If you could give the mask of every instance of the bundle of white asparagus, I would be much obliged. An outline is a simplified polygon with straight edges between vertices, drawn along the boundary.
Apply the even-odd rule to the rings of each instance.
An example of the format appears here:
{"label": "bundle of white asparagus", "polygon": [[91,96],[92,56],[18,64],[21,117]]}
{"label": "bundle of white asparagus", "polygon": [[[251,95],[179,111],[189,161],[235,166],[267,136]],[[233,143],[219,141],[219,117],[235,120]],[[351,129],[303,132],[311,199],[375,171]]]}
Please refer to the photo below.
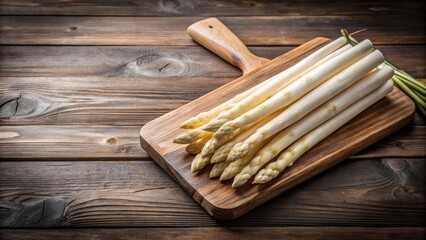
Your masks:
{"label": "bundle of white asparagus", "polygon": [[392,68],[383,64],[384,58],[381,52],[373,48],[373,44],[368,39],[355,46],[348,45],[346,38],[340,37],[310,55],[295,65],[208,111],[200,113],[181,124],[181,128],[190,130],[176,137],[174,143],[189,144],[186,148],[187,152],[196,155],[191,165],[192,172],[196,172],[213,163],[210,174],[211,178],[219,177],[223,180],[233,179],[233,187],[242,186],[253,177],[256,184],[265,183],[276,177],[311,148],[363,111],[387,95],[394,88],[390,80],[395,73]]}

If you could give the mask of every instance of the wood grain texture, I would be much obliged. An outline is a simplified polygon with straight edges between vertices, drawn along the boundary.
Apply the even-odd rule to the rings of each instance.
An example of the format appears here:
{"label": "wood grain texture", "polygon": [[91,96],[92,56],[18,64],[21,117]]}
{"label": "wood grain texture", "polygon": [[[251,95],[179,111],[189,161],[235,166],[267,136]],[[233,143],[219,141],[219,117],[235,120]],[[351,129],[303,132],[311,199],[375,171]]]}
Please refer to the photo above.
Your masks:
{"label": "wood grain texture", "polygon": [[42,124],[101,125],[126,125],[141,126],[147,122],[168,112],[230,81],[225,78],[218,79],[213,82],[202,78],[112,78],[9,78],[0,80],[0,125]]}
{"label": "wood grain texture", "polygon": [[[50,161],[61,160],[143,160],[151,161],[152,160],[149,156],[140,146],[139,136],[138,132],[140,128],[139,126],[106,126],[92,125],[88,126],[70,125],[25,125],[21,126],[0,126],[0,159],[5,160],[46,160]],[[426,156],[426,126],[409,126],[382,140],[363,151],[350,157],[347,161],[351,161],[354,159],[377,159],[393,157],[415,157],[420,158]]]}
{"label": "wood grain texture", "polygon": [[93,239],[91,240],[104,239],[163,239],[192,240],[197,239],[201,240],[214,238],[221,239],[235,239],[243,238],[248,240],[269,239],[283,239],[292,240],[315,239],[319,240],[332,239],[352,239],[356,240],[377,239],[381,239],[385,240],[392,239],[424,239],[425,232],[424,228],[419,227],[401,228],[371,228],[349,227],[237,227],[226,228],[214,227],[207,228],[141,228],[137,229],[133,228],[107,229],[77,229],[79,230],[63,229],[36,230],[28,229],[8,229],[2,230],[1,236],[7,239],[25,240],[30,239],[62,239],[66,240],[71,239]]}
{"label": "wood grain texture", "polygon": [[414,0],[399,2],[388,0],[384,1],[376,0],[343,2],[338,0],[328,1],[324,0],[320,1],[311,0],[306,2],[302,0],[287,2],[277,0],[264,2],[258,0],[242,1],[234,0],[230,1],[212,0],[207,1],[199,0],[135,0],[131,1],[97,0],[70,0],[66,1],[42,0],[2,0],[0,3],[0,14],[5,15],[90,15],[139,16],[232,16],[269,15],[350,15],[379,14],[420,14],[424,13],[425,7],[422,1]]}
{"label": "wood grain texture", "polygon": [[213,217],[221,219],[233,219],[238,217],[294,186],[325,170],[353,154],[367,147],[400,128],[409,123],[414,114],[414,103],[400,91],[396,89],[384,99],[373,106],[317,145],[305,154],[288,170],[284,176],[264,185],[254,186],[249,184],[238,189],[232,189],[230,185],[209,179],[207,171],[196,174],[191,173],[190,168],[192,156],[187,154],[182,145],[174,144],[170,141],[182,131],[178,125],[187,118],[212,107],[253,86],[261,81],[275,75],[296,63],[329,40],[322,38],[317,38],[285,54],[278,57],[266,64],[260,69],[253,71],[202,97],[146,124],[141,131],[141,144],[151,157],[165,170]]}
{"label": "wood grain texture", "polygon": [[0,126],[0,159],[6,159],[10,160],[14,159],[35,161],[36,160],[48,160],[52,161],[61,160],[145,160],[151,160],[144,150],[140,147],[138,130],[139,126],[96,126],[44,125],[25,125],[23,126]]}
{"label": "wood grain texture", "polygon": [[[166,47],[159,48],[133,47],[42,47],[38,48],[24,47],[1,47],[4,58],[0,58],[1,74],[8,75],[22,75],[27,77],[10,77],[0,78],[1,125],[44,124],[106,124],[139,126],[176,108],[218,87],[227,83],[240,74],[236,69],[226,65],[217,58],[208,54],[203,48],[191,47],[186,51],[182,48]],[[424,46],[379,46],[389,60],[394,62],[415,76],[426,76],[426,61],[423,57],[426,52]],[[272,57],[279,52],[289,51],[289,47],[268,49],[261,47],[252,49],[256,54]],[[40,75],[56,75],[61,76],[72,75],[97,77],[34,77]]]}
{"label": "wood grain texture", "polygon": [[[185,32],[187,26],[202,19],[195,17],[163,18],[159,21],[157,17],[89,17],[41,16],[37,17],[17,16],[5,16],[0,19],[0,44],[27,45],[151,45],[191,45],[195,44]],[[334,38],[340,35],[340,30],[343,26],[351,32],[366,28],[369,29],[357,35],[359,39],[369,38],[376,44],[426,44],[424,16],[420,15],[361,15],[359,16],[264,16],[242,17],[225,17],[219,18],[247,45],[298,45],[319,35],[330,38]]]}
{"label": "wood grain texture", "polygon": [[[141,78],[154,77],[214,77],[218,78],[234,76],[232,77],[240,76],[240,72],[215,56],[208,53],[208,51],[197,46],[83,46],[42,46],[38,47],[24,46],[2,46],[0,49],[0,56],[1,76],[15,76],[35,77],[39,76],[50,77],[69,77],[73,76],[84,77],[136,77]],[[288,47],[282,47],[274,51],[285,51],[289,49]],[[267,54],[274,54],[272,50],[260,50]]]}
{"label": "wood grain texture", "polygon": [[[1,46],[0,51],[0,76],[7,77],[119,77],[158,78],[162,77],[191,78],[207,78],[204,80],[212,84],[220,78],[234,79],[240,76],[241,72],[199,46],[36,46]],[[425,45],[376,45],[383,53],[386,58],[417,78],[426,78],[426,49]],[[270,59],[274,58],[292,49],[290,46],[253,46],[249,48],[255,55]]]}
{"label": "wood grain texture", "polygon": [[94,77],[80,77],[62,78],[48,77],[19,78],[10,77],[4,78],[0,77],[0,125],[76,125],[80,126],[87,125],[142,126],[146,123],[171,111],[211,91],[232,81],[228,78],[140,78],[112,77],[108,78]]}
{"label": "wood grain texture", "polygon": [[[423,239],[425,216],[424,157],[425,119],[416,114],[411,124],[416,126],[405,128],[354,157],[364,160],[348,159],[331,170],[305,183],[235,221],[223,222],[214,221],[188,196],[138,148],[134,130],[146,122],[179,106],[166,106],[167,95],[183,104],[238,77],[240,72],[193,43],[184,32],[188,25],[207,16],[229,16],[223,21],[255,46],[248,47],[254,54],[271,59],[291,49],[290,44],[325,34],[335,38],[343,25],[353,31],[372,26],[372,31],[357,35],[360,39],[376,35],[381,42],[392,45],[379,47],[385,56],[416,77],[426,77],[426,48],[422,45],[412,45],[424,36],[424,18],[425,4],[421,1],[364,0],[347,2],[339,1],[304,1],[210,0],[133,0],[129,1],[93,0],[1,0],[0,15],[15,15],[19,23],[15,31],[0,17],[0,41],[8,30],[9,44],[35,42],[26,38],[35,36],[40,45],[20,46],[0,46],[0,83],[5,83],[0,93],[0,101],[11,100],[0,109],[2,116],[0,122],[0,225],[11,227],[144,227],[140,229],[52,229],[0,230],[0,239],[89,238],[93,239],[144,238],[188,239],[225,238],[268,239],[272,238],[307,239],[351,238],[356,239]],[[33,106],[31,101],[19,101],[29,95],[37,96],[36,100],[47,99],[51,107],[45,117],[40,111],[33,115],[22,106]],[[68,41],[73,44],[132,44],[142,34],[153,39],[138,39],[152,46],[46,46]],[[111,115],[106,113],[107,96],[120,101],[128,112],[111,109]],[[179,88],[183,77],[186,85],[201,89],[199,93]],[[133,91],[127,95],[126,78],[134,78]],[[81,90],[70,83],[73,79],[91,89]],[[157,83],[170,87],[156,92],[156,80],[165,77]],[[130,18],[110,17],[96,19],[95,15],[101,16],[143,16]],[[148,111],[132,113],[135,106]],[[286,19],[277,21],[275,16],[293,16]],[[62,80],[70,90],[59,88]],[[8,161],[4,159],[30,160],[30,162]],[[398,156],[398,159],[379,159],[387,156]],[[121,113],[125,122],[128,127],[118,120]],[[162,28],[181,28],[173,32]],[[279,22],[273,26],[262,26],[272,22]],[[414,18],[400,15],[417,14]],[[286,227],[304,225],[318,227]],[[48,15],[44,19],[33,15]],[[113,39],[122,33],[123,39]],[[255,16],[236,18],[232,16]],[[56,19],[53,15],[65,16]]]}
{"label": "wood grain texture", "polygon": [[232,227],[313,226],[331,226],[398,227],[423,226],[425,213],[424,159],[384,159],[379,161],[369,160],[344,161],[325,173],[314,178],[234,221],[223,222],[213,220],[170,178],[153,161],[70,161],[0,162],[0,226],[5,227],[213,227],[217,226]]}
{"label": "wood grain texture", "polygon": [[383,139],[377,143],[358,153],[349,158],[355,159],[370,158],[395,157],[426,157],[426,127],[420,126],[415,127],[412,122],[410,125],[387,137]]}

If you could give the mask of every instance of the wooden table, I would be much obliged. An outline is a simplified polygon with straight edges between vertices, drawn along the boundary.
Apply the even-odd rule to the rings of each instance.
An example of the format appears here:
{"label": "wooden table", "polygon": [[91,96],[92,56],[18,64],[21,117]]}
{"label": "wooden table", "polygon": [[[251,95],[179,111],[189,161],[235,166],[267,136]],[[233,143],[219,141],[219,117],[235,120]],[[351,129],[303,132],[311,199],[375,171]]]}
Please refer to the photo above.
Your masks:
{"label": "wooden table", "polygon": [[203,239],[210,236],[218,239],[242,237],[249,239],[289,238],[320,239],[345,237],[360,239],[423,238],[425,234],[425,149],[426,143],[425,120],[418,113],[410,125],[333,168],[234,221],[222,222],[212,219],[166,174],[153,162],[140,146],[138,136],[140,127],[145,123],[190,101],[236,78],[240,72],[192,41],[184,30],[192,23],[210,16],[218,17],[246,43],[255,54],[271,59],[316,36],[335,38],[343,27],[351,31],[368,28],[356,38],[370,38],[388,59],[419,79],[426,78],[425,5],[418,1],[300,1],[289,2],[172,0],[154,1],[82,1],[2,0],[0,4],[0,166],[0,227],[0,239],[47,239],[53,237],[64,239],[89,237],[96,239],[136,238]]}

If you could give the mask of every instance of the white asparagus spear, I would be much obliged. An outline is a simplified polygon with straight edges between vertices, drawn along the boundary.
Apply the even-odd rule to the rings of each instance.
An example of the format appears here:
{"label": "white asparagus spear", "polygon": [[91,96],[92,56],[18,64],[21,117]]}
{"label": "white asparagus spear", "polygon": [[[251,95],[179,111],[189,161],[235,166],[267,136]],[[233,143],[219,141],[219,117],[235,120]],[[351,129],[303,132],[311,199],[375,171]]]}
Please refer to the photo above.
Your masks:
{"label": "white asparagus spear", "polygon": [[[214,119],[202,127],[203,130],[210,131],[214,131],[216,130],[227,121],[235,118],[267,99],[281,89],[282,85],[289,82],[308,69],[342,46],[346,43],[346,39],[341,37],[323,47],[291,67],[267,80],[265,84],[249,95],[237,103],[230,109],[222,112]],[[366,45],[361,43],[356,46],[362,45]]]}
{"label": "white asparagus spear", "polygon": [[245,130],[251,126],[249,124],[249,126],[242,128],[241,128],[233,133],[234,134],[229,135],[219,138],[210,138],[205,144],[203,148],[200,153],[195,156],[191,164],[191,170],[193,173],[198,171],[207,166],[210,162],[214,151],[225,143],[226,143],[231,140]]}
{"label": "white asparagus spear", "polygon": [[256,130],[260,128],[268,122],[277,116],[282,112],[278,111],[256,123],[253,127],[251,127],[244,131],[239,135],[229,142],[223,145],[215,151],[211,159],[211,163],[215,163],[223,161],[225,161],[229,152],[236,143],[242,142],[245,140],[254,133],[256,132]]}
{"label": "white asparagus spear", "polygon": [[191,164],[191,171],[192,173],[196,172],[200,170],[209,164],[210,162],[211,155],[207,156],[202,156],[202,154],[200,153],[195,156]]}
{"label": "white asparagus spear", "polygon": [[210,178],[215,178],[220,176],[225,168],[230,164],[226,162],[217,162],[219,163],[215,163],[212,168],[210,172]]}
{"label": "white asparagus spear", "polygon": [[187,152],[191,154],[197,154],[201,152],[205,144],[208,140],[210,140],[213,135],[213,133],[209,133],[211,134],[207,136],[198,140],[195,142],[188,144],[185,149],[186,151]]}
{"label": "white asparagus spear", "polygon": [[[261,121],[252,127],[244,131],[236,137],[230,141],[226,143],[214,151],[213,155],[211,159],[211,163],[215,163],[223,161],[225,161],[229,152],[235,144],[236,144],[245,140],[257,130],[273,118],[269,118],[268,116],[268,118]],[[275,116],[278,115],[277,113]],[[207,150],[206,151],[208,154]]]}
{"label": "white asparagus spear", "polygon": [[230,179],[237,175],[253,158],[257,153],[264,145],[268,143],[269,138],[268,140],[266,140],[261,144],[251,149],[245,156],[240,159],[236,159],[236,160],[232,162],[228,162],[226,163],[230,163],[224,170],[220,177],[221,182],[222,181]]}
{"label": "white asparagus spear", "polygon": [[[372,70],[384,61],[382,53],[378,51],[374,51],[360,60],[329,79],[294,103],[275,118],[256,131],[256,132],[241,144],[234,146],[229,155],[229,160],[242,157],[249,148],[255,143],[267,138],[284,129],[303,117],[323,103],[351,85],[367,73]],[[234,126],[239,126],[241,125],[237,118],[223,126],[223,128],[230,123],[235,121]]]}
{"label": "white asparagus spear", "polygon": [[[271,115],[264,119],[253,127],[245,131],[237,137],[235,138],[231,141],[225,144],[215,151],[211,159],[211,163],[215,163],[220,162],[226,160],[227,156],[229,152],[235,144],[241,142],[245,140],[251,135],[259,128],[272,119],[276,116],[275,114],[271,114]],[[352,48],[352,46],[348,44],[335,51],[326,57],[314,66],[315,67],[332,58],[351,48]]]}
{"label": "white asparagus spear", "polygon": [[241,141],[241,140],[236,139],[244,134],[242,134],[235,138],[231,141],[223,145],[216,150],[213,155],[211,159],[211,163],[216,163],[220,162],[225,161],[229,152],[235,144]]}
{"label": "white asparagus spear", "polygon": [[[243,133],[256,126],[257,126],[256,129],[262,127],[260,126],[264,124],[278,115],[281,111],[278,111],[265,118],[241,128],[240,128],[231,134],[225,136],[219,137],[215,137],[214,134],[211,139],[207,141],[202,150],[201,153],[202,156],[208,156],[213,155],[216,150],[225,144],[231,141],[238,136]],[[263,120],[266,119],[265,123]]]}
{"label": "white asparagus spear", "polygon": [[[231,99],[213,108],[208,111],[199,113],[199,114],[189,119],[182,123],[180,127],[186,129],[193,129],[201,126],[207,123],[214,118],[219,115],[222,111],[230,109],[234,104],[240,101],[251,94],[258,89],[266,84],[271,79],[267,79],[246,91],[237,95]],[[347,44],[342,47],[336,50],[320,61],[313,66],[315,67],[347,50],[353,46],[349,44]]]}
{"label": "white asparagus spear", "polygon": [[[242,184],[252,176],[264,165],[299,138],[319,125],[355,103],[374,90],[383,85],[386,81],[392,77],[393,73],[393,69],[385,65],[382,69],[374,71],[358,82],[342,92],[338,95],[310,113],[299,121],[284,130],[271,140],[267,145],[262,148],[249,164],[242,170],[238,177],[238,181]],[[255,147],[259,144],[256,144],[252,147]]]}
{"label": "white asparagus spear", "polygon": [[306,73],[311,70],[312,70],[320,65],[333,58],[348,50],[353,47],[352,45],[348,44],[347,44],[336,50],[327,56],[317,63],[312,67],[303,73]]}
{"label": "white asparagus spear", "polygon": [[212,156],[214,153],[218,148],[232,140],[246,130],[250,128],[250,126],[246,126],[248,127],[241,128],[239,129],[233,133],[232,134],[217,138],[214,137],[214,136],[206,142],[200,154],[203,156]]}
{"label": "white asparagus spear", "polygon": [[[219,138],[210,138],[205,144],[200,153],[197,154],[194,158],[191,165],[191,170],[192,172],[196,172],[207,166],[211,161],[211,158],[215,150],[221,146],[234,138],[240,134],[240,132],[245,132],[246,128],[240,128],[240,129],[234,132],[233,134],[229,135]],[[252,126],[250,125],[246,127],[248,128]]]}
{"label": "white asparagus spear", "polygon": [[192,129],[177,136],[173,141],[174,143],[181,144],[186,144],[191,143],[208,136],[210,135],[209,132],[205,131],[200,128],[196,128],[198,129]]}
{"label": "white asparagus spear", "polygon": [[[199,114],[189,119],[182,123],[180,127],[187,129],[192,129],[203,125],[220,114],[220,112],[231,108],[233,105],[251,94],[259,88],[265,85],[271,79],[267,79],[267,80],[260,83],[246,91],[237,95],[233,98],[217,106],[206,112],[199,113]],[[336,50],[317,63],[312,67],[316,67],[334,57],[351,48],[353,45],[347,44],[342,47]]]}
{"label": "white asparagus spear", "polygon": [[[274,178],[288,166],[290,166],[301,156],[311,148],[331,134],[357,115],[378,101],[392,91],[393,87],[391,81],[388,81],[378,89],[371,93],[360,101],[351,106],[333,118],[324,123],[310,132],[290,146],[287,150],[285,150],[275,162],[271,162],[265,169],[263,169],[257,174],[253,183],[264,183],[269,181]],[[237,181],[234,186],[238,186],[243,185]]]}
{"label": "white asparagus spear", "polygon": [[[220,162],[225,161],[229,152],[235,144],[236,144],[241,141],[236,138],[231,141],[223,145],[215,151],[211,159],[211,163],[216,163]],[[239,137],[243,135],[242,133],[241,135],[237,137]]]}
{"label": "white asparagus spear", "polygon": [[[289,105],[313,89],[326,80],[359,60],[373,50],[373,46],[370,40],[364,40],[363,42],[339,55],[333,58],[316,68],[306,74],[262,103],[247,112],[239,112],[240,116],[233,120],[226,122],[223,126],[219,128],[215,134],[218,137],[232,133],[237,129],[270,114],[271,113]],[[232,111],[235,107],[236,105],[228,111]]]}
{"label": "white asparagus spear", "polygon": [[202,112],[193,117],[192,117],[181,124],[180,127],[186,129],[193,129],[201,126],[207,123],[212,119],[219,115],[222,111],[232,108],[234,103],[238,102],[251,94],[259,88],[263,86],[268,81],[265,81],[251,88],[244,92],[239,94],[225,102],[205,112]]}

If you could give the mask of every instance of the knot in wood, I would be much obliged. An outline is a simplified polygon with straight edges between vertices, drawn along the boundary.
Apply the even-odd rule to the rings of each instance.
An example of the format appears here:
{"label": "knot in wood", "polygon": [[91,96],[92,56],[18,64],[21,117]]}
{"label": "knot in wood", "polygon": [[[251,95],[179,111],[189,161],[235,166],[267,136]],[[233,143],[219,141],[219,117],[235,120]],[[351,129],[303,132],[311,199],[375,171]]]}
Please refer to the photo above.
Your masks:
{"label": "knot in wood", "polygon": [[16,117],[25,118],[39,116],[45,114],[46,109],[51,105],[39,97],[32,94],[26,94],[16,93],[4,98],[0,100],[0,118],[11,118]]}
{"label": "knot in wood", "polygon": [[155,9],[159,12],[174,13],[178,13],[191,12],[194,8],[192,1],[188,1],[170,0],[160,0],[162,1],[158,1],[157,9]]}
{"label": "knot in wood", "polygon": [[190,76],[196,74],[201,69],[200,64],[194,62],[185,55],[178,53],[151,53],[142,56],[122,66],[109,75],[116,76],[123,76],[136,77],[140,76],[149,77],[175,77]]}

